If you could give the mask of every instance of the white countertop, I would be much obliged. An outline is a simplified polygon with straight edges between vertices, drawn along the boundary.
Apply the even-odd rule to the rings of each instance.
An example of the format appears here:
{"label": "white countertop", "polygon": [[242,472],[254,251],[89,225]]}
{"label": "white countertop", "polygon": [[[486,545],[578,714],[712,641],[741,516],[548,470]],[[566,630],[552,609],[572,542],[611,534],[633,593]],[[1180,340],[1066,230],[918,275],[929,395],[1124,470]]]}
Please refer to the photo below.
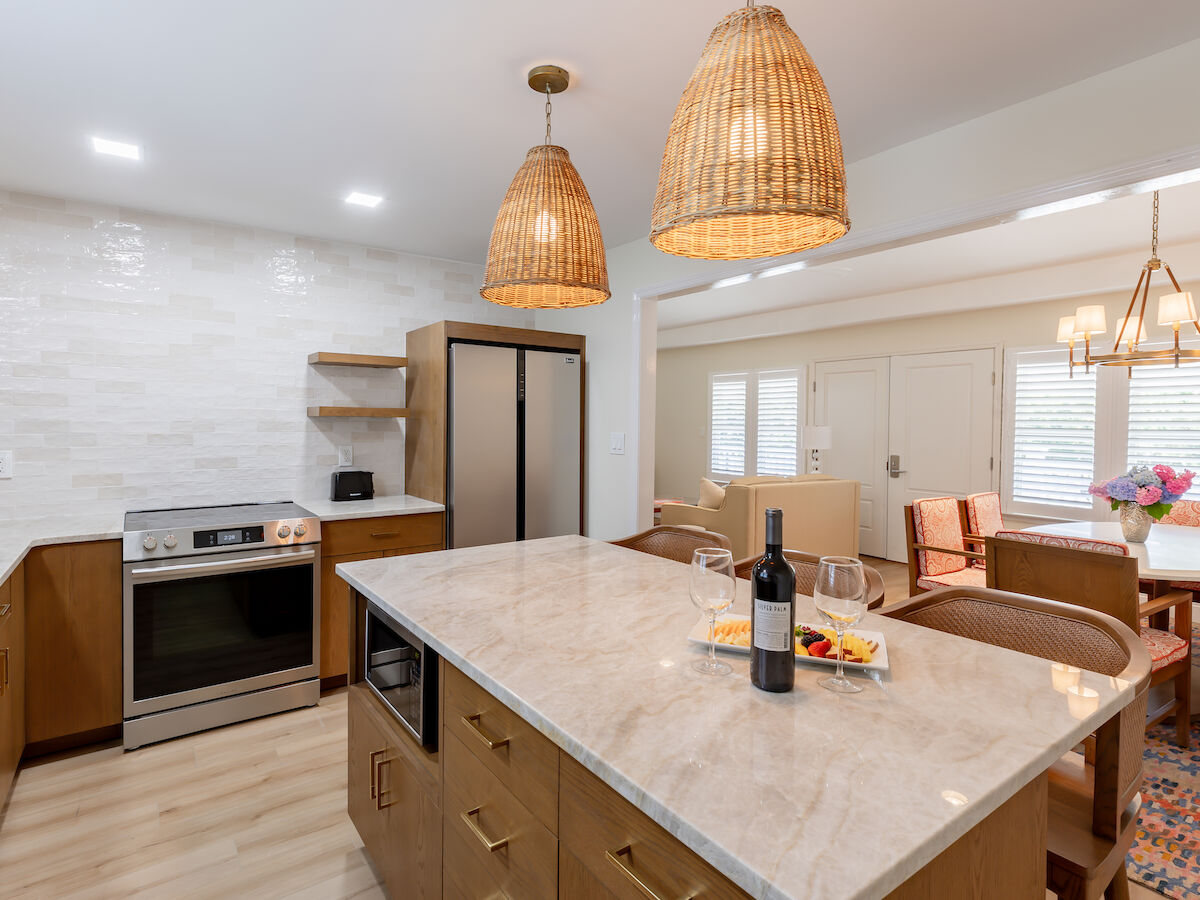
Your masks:
{"label": "white countertop", "polygon": [[[125,509],[108,504],[99,504],[69,515],[37,516],[12,516],[0,521],[0,583],[7,579],[32,547],[45,545],[113,539],[120,539],[123,533]],[[335,502],[325,499],[302,499],[297,502],[325,522],[391,515],[401,515],[444,511],[443,505],[408,495],[380,496],[372,500]]]}
{"label": "white countertop", "polygon": [[[748,657],[725,655],[735,671],[729,677],[702,676],[689,665],[705,651],[685,640],[698,615],[689,599],[687,566],[582,537],[564,537],[341,564],[335,571],[441,654],[752,895],[761,898],[874,898],[883,896],[925,865],[1132,698],[1130,684],[1084,671],[1080,683],[1097,691],[1096,709],[1078,719],[1052,683],[1050,662],[871,614],[860,627],[885,633],[891,672],[867,681],[860,695],[834,695],[815,684],[826,669],[800,664],[794,693],[769,695],[750,686]],[[798,620],[817,621],[808,599],[798,596]],[[748,582],[740,581],[736,611],[748,608]],[[966,797],[965,806],[948,802],[946,791]]]}
{"label": "white countertop", "polygon": [[1023,529],[1027,531],[1078,538],[1086,538],[1124,544],[1129,548],[1129,555],[1137,557],[1139,574],[1142,578],[1164,580],[1200,581],[1200,528],[1158,523],[1153,524],[1145,543],[1129,542],[1124,539],[1119,522],[1074,521],[1044,525]]}

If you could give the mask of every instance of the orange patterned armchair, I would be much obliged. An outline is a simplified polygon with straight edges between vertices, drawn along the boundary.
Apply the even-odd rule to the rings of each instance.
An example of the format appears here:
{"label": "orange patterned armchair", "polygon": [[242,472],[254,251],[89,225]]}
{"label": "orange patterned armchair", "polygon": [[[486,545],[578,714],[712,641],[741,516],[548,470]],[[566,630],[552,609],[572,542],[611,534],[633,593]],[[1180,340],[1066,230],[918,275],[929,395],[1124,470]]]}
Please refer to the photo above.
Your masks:
{"label": "orange patterned armchair", "polygon": [[909,565],[910,596],[939,587],[954,586],[986,587],[985,572],[971,563],[984,560],[984,555],[967,549],[964,539],[959,501],[953,497],[917,499],[912,505],[905,507]]}

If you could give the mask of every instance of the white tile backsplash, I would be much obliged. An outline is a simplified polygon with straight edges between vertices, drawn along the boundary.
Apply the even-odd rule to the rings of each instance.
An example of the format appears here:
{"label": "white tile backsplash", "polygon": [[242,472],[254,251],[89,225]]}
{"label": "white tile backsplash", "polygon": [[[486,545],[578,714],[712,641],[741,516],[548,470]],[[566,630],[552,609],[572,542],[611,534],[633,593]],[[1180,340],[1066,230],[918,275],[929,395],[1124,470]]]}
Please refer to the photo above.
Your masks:
{"label": "white tile backsplash", "polygon": [[403,420],[308,419],[308,405],[403,406],[404,371],[309,367],[306,356],[316,350],[403,355],[407,330],[448,318],[532,328],[533,315],[492,305],[477,295],[483,267],[280,233],[0,190],[0,450],[14,450],[14,479],[0,482],[0,513],[7,515],[56,514],[96,500],[136,508],[317,496],[326,493],[339,445],[353,445],[355,467],[373,470],[379,494],[400,493],[404,486]]}

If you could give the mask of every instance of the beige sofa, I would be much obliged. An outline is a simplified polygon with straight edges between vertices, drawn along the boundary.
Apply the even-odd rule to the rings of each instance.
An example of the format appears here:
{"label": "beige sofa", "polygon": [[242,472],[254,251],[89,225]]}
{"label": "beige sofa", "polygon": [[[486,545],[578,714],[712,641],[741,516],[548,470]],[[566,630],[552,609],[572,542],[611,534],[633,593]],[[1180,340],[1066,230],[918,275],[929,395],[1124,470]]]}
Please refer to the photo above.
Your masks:
{"label": "beige sofa", "polygon": [[763,551],[765,540],[765,510],[771,506],[784,510],[784,547],[820,555],[857,556],[859,548],[860,482],[816,474],[788,478],[759,476],[734,479],[726,489],[724,501],[718,510],[684,504],[666,503],[662,506],[661,523],[665,525],[695,525],[726,535],[733,544],[735,561]]}

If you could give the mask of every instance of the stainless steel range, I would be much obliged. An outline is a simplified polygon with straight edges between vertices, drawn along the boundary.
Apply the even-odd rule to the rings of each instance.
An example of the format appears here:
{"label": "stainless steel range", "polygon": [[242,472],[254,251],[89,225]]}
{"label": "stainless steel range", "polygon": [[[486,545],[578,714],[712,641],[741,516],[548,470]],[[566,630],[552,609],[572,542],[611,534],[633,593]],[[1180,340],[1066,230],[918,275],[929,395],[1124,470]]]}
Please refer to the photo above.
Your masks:
{"label": "stainless steel range", "polygon": [[130,512],[126,515],[123,546],[124,744],[127,750],[176,736],[315,703],[319,700],[319,627],[320,519],[292,502]]}

